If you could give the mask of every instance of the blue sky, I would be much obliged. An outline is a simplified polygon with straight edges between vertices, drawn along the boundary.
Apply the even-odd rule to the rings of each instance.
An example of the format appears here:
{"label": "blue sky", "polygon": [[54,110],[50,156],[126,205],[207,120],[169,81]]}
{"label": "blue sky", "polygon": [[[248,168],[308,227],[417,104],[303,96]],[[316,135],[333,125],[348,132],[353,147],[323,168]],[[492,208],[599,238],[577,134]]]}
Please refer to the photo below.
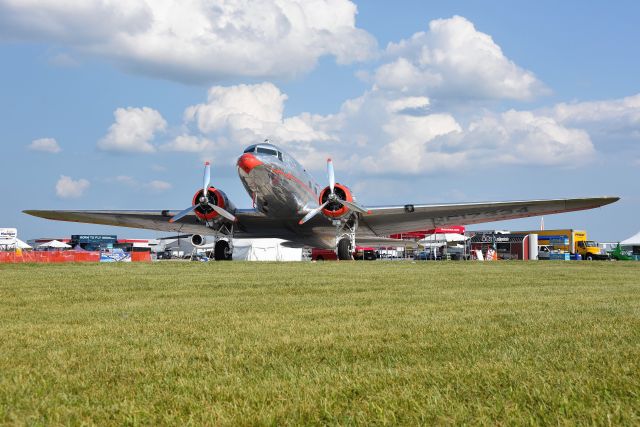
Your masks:
{"label": "blue sky", "polygon": [[[223,189],[240,208],[252,204],[238,180],[234,162],[244,146],[268,137],[291,152],[324,183],[324,158],[334,157],[338,180],[350,186],[364,205],[453,202],[608,195],[621,195],[622,201],[598,210],[545,217],[545,227],[586,229],[593,238],[609,241],[624,239],[638,231],[640,160],[640,37],[638,2],[595,3],[542,1],[514,6],[511,1],[479,2],[370,1],[357,3],[339,0],[317,2],[263,1],[259,11],[244,0],[221,6],[209,1],[164,1],[60,2],[49,0],[16,2],[0,0],[0,118],[3,173],[0,227],[18,227],[21,238],[93,232],[138,237],[159,235],[155,232],[46,221],[21,214],[22,209],[180,209],[187,206],[200,181],[204,159],[213,160],[213,184]],[[485,225],[481,228],[525,229],[538,226],[539,218]]]}

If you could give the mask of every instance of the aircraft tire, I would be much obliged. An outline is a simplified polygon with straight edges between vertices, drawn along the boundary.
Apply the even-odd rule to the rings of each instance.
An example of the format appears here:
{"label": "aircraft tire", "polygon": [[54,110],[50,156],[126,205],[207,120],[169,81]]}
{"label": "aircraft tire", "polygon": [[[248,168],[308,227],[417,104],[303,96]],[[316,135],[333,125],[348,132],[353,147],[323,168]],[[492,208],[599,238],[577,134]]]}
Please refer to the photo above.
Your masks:
{"label": "aircraft tire", "polygon": [[342,238],[338,243],[338,249],[337,253],[339,261],[340,260],[353,260],[353,254],[350,245],[350,240],[347,238]]}
{"label": "aircraft tire", "polygon": [[214,259],[217,261],[231,260],[232,256],[230,251],[230,247],[228,242],[224,240],[218,240],[215,245],[214,252]]}

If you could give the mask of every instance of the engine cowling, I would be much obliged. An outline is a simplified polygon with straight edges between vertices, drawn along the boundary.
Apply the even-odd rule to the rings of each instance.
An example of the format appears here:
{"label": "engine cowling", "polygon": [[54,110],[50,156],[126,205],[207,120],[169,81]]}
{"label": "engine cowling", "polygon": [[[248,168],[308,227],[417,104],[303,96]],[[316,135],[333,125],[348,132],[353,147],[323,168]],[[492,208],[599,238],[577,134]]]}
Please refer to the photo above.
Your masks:
{"label": "engine cowling", "polygon": [[[209,206],[201,204],[200,201],[203,195],[203,189],[199,189],[193,196],[192,205],[196,206],[194,210],[195,213],[198,218],[204,221],[210,221],[222,218],[219,214]],[[235,211],[235,207],[229,200],[224,192],[214,187],[208,187],[208,197],[209,203],[213,204],[230,212]]]}
{"label": "engine cowling", "polygon": [[[322,214],[329,218],[336,219],[346,216],[350,210],[349,208],[337,202],[329,202],[322,211]],[[334,187],[334,192],[337,197],[342,200],[346,200],[348,202],[353,202],[353,197],[349,188],[337,182]],[[331,191],[329,185],[321,191],[319,198],[319,203],[322,204],[326,202]]]}
{"label": "engine cowling", "polygon": [[191,236],[191,242],[193,246],[198,247],[203,247],[207,245],[210,245],[215,243],[215,238],[201,235],[197,234],[195,234]]}

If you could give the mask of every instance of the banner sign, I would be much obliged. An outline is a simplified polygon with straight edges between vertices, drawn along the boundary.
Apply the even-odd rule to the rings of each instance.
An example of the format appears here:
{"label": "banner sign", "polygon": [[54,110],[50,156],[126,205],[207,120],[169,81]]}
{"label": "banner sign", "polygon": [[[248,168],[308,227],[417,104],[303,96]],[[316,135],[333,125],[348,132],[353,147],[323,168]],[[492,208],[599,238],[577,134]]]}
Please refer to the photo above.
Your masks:
{"label": "banner sign", "polygon": [[17,238],[17,229],[15,228],[0,228],[0,239],[12,239]]}

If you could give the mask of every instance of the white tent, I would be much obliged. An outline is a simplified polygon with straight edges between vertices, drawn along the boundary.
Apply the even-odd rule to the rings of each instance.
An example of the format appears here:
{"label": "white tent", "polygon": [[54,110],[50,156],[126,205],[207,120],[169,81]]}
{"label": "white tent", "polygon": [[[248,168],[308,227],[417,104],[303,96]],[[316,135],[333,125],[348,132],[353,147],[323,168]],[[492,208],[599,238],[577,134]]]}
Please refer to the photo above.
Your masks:
{"label": "white tent", "polygon": [[66,249],[71,248],[71,246],[65,243],[61,242],[57,240],[52,240],[52,241],[41,244],[37,247],[42,248],[47,248]]}
{"label": "white tent", "polygon": [[621,247],[622,246],[640,246],[640,232],[638,232],[638,233],[631,237],[627,239],[620,242]]}
{"label": "white tent", "polygon": [[422,239],[418,241],[419,244],[424,245],[430,245],[440,243],[467,241],[469,237],[456,233],[437,233],[429,235]]}
{"label": "white tent", "polygon": [[259,261],[302,261],[302,248],[291,248],[283,246],[284,240],[278,239],[234,239],[232,260]]}
{"label": "white tent", "polygon": [[0,248],[4,248],[9,250],[18,249],[32,249],[32,247],[18,238],[9,238],[7,239],[0,239]]}

